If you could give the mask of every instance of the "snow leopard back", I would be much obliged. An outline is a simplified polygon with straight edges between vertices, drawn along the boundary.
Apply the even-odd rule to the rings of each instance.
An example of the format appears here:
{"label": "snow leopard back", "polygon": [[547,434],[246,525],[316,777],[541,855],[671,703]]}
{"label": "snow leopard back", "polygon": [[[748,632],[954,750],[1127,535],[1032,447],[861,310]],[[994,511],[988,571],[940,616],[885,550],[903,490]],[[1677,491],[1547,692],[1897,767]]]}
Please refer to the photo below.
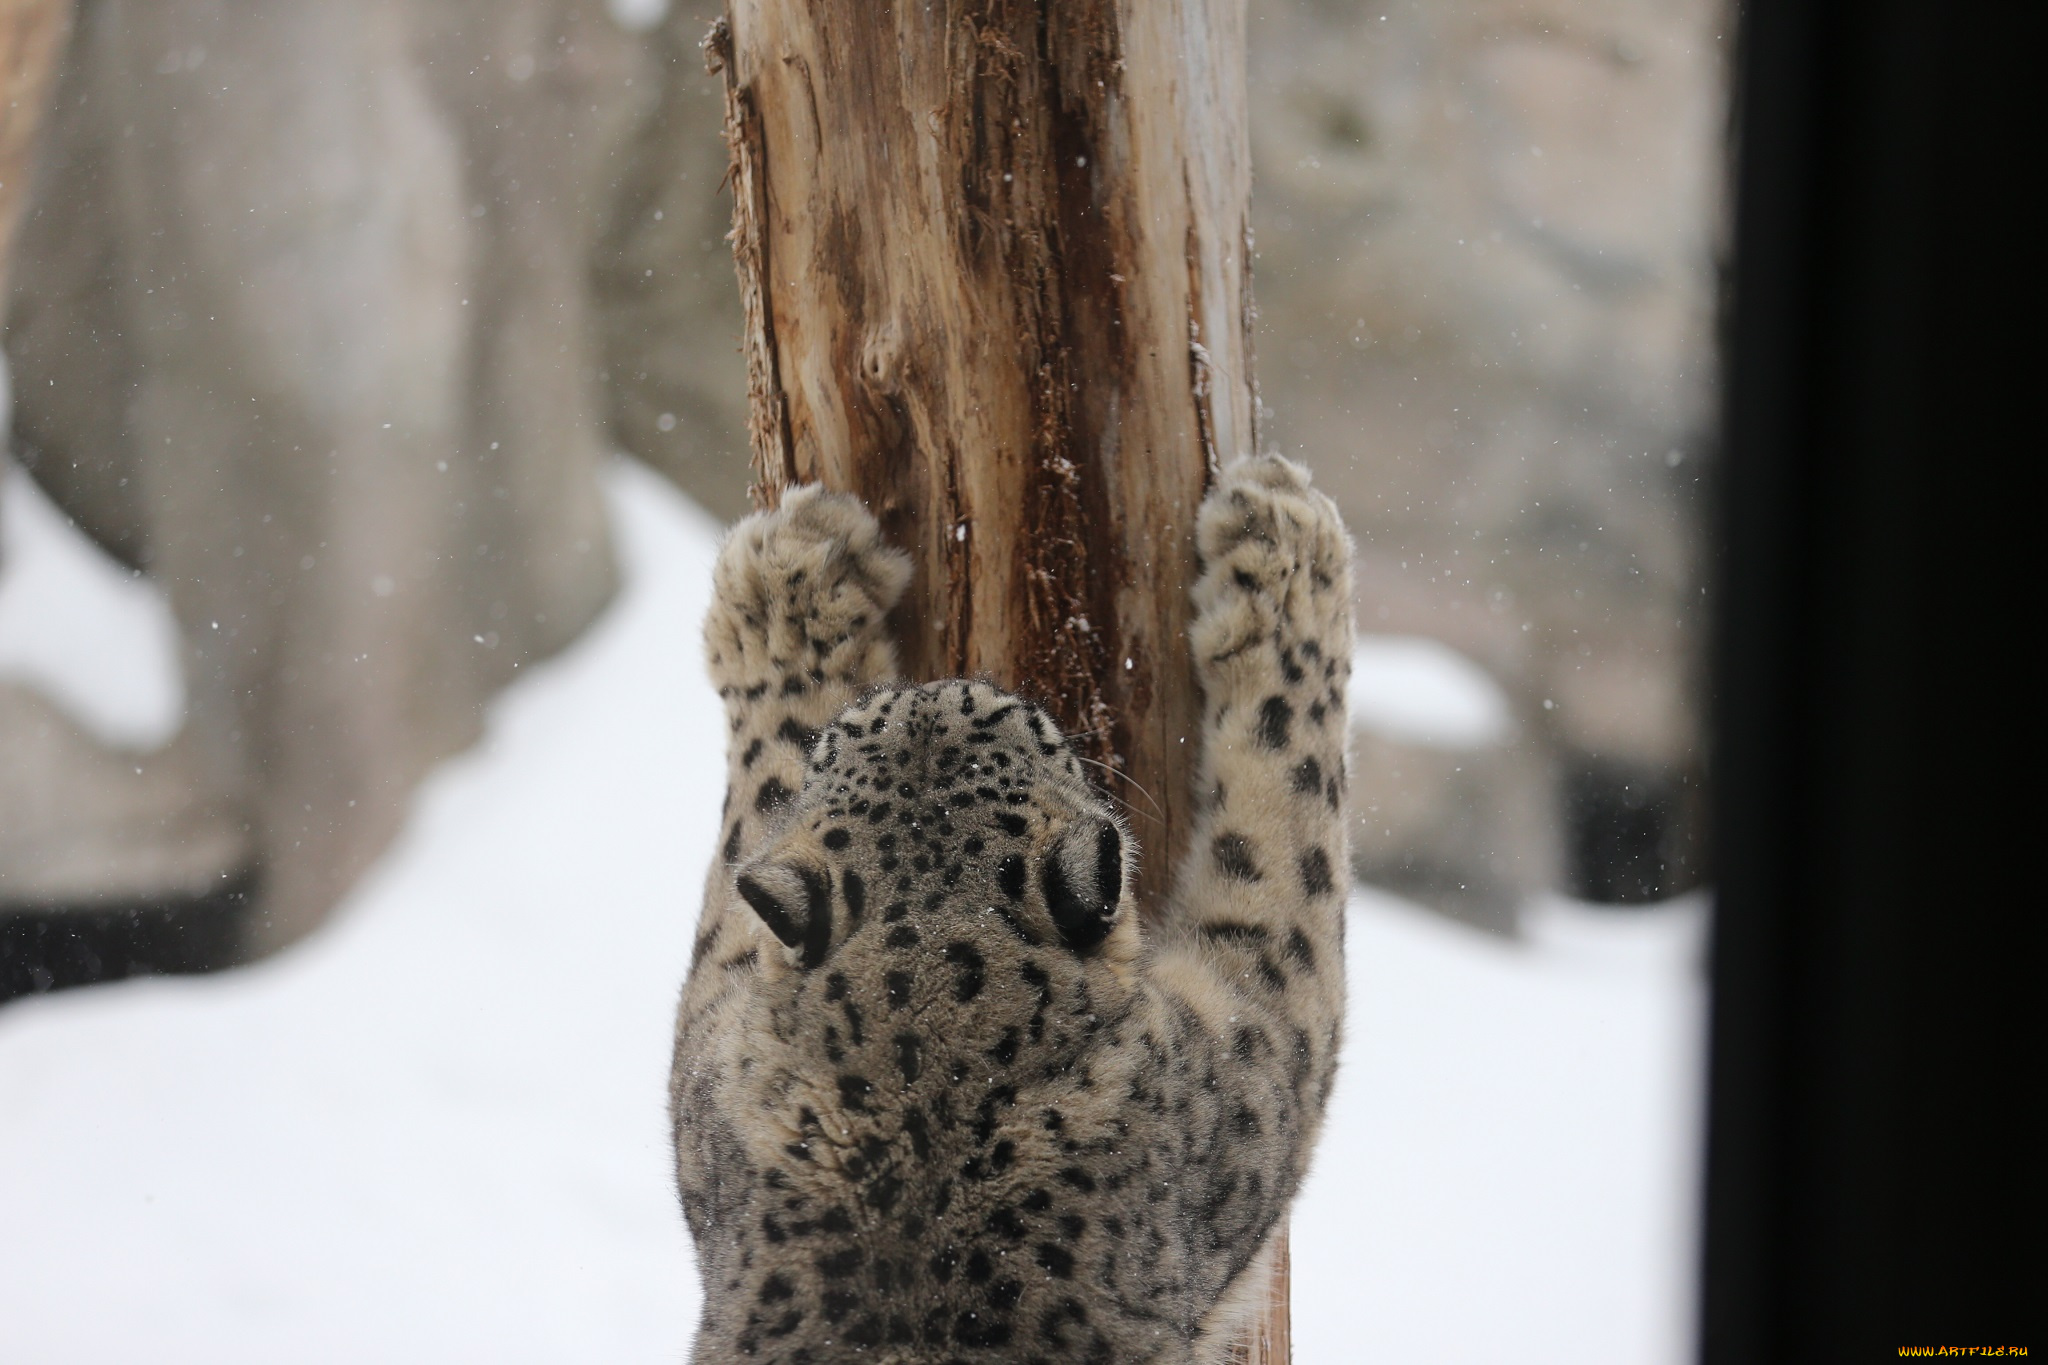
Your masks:
{"label": "snow leopard back", "polygon": [[729,824],[679,1022],[673,1086],[679,1178],[707,1292],[696,1360],[1180,1361],[1216,1359],[1261,1277],[1252,1270],[1300,1180],[1333,1074],[1341,1003],[1342,669],[1349,656],[1345,545],[1333,515],[1290,465],[1238,466],[1205,509],[1194,643],[1206,697],[1202,806],[1195,851],[1179,871],[1172,931],[1142,930],[1130,898],[1135,845],[1048,715],[978,681],[866,692],[892,664],[876,632],[901,583],[895,561],[851,500],[804,492],[740,528],[722,563],[709,652],[734,725]]}

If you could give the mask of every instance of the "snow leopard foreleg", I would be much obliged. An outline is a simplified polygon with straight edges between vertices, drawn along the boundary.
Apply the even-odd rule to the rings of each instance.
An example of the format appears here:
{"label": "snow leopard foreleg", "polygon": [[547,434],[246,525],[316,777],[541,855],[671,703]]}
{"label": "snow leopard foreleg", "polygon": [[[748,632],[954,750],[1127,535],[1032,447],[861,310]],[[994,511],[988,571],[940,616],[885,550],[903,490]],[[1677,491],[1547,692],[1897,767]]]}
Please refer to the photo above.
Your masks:
{"label": "snow leopard foreleg", "polygon": [[677,1177],[685,1212],[707,1266],[717,1261],[725,1244],[714,1232],[741,1215],[753,1193],[751,1164],[729,1093],[740,1072],[746,1006],[760,954],[776,946],[761,921],[737,903],[733,869],[773,835],[799,790],[813,739],[862,691],[895,675],[895,654],[884,621],[911,576],[907,560],[882,542],[875,521],[855,499],[811,486],[789,491],[779,509],[747,518],[732,531],[714,569],[714,598],[704,627],[708,668],[726,708],[727,786],[718,853],[712,861],[676,1029],[669,1091]]}
{"label": "snow leopard foreleg", "polygon": [[727,893],[734,870],[778,828],[780,816],[801,787],[806,760],[820,731],[866,689],[895,677],[897,659],[884,622],[911,577],[907,558],[883,542],[875,520],[854,497],[810,485],[789,491],[778,510],[752,515],[733,529],[714,570],[714,600],[704,628],[708,669],[726,708],[727,782],[719,851],[710,871],[704,910],[695,944],[685,1015],[708,986],[704,964],[736,964],[766,939],[757,918],[734,909]]}
{"label": "snow leopard foreleg", "polygon": [[[1352,652],[1350,545],[1334,506],[1310,487],[1306,471],[1275,456],[1239,461],[1224,472],[1198,514],[1197,543],[1202,569],[1192,594],[1191,652],[1203,697],[1202,745],[1196,780],[1196,816],[1177,876],[1172,916],[1154,977],[1203,1027],[1185,1043],[1206,1053],[1202,1082],[1224,1114],[1213,1152],[1196,1159],[1193,1186],[1206,1192],[1200,1216],[1228,1224],[1231,1241],[1262,1243],[1304,1175],[1335,1073],[1344,997],[1342,934],[1347,857],[1344,805],[1345,694]],[[1206,1331],[1235,1330],[1222,1320],[1251,1293],[1248,1247],[1211,1270],[1232,1285]]]}

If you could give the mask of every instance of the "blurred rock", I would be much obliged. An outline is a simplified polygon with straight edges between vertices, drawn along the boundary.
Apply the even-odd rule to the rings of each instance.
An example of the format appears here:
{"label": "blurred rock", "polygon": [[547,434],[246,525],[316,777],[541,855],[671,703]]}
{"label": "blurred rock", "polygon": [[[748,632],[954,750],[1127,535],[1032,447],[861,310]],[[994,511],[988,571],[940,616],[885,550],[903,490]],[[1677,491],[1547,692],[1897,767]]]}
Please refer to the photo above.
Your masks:
{"label": "blurred rock", "polygon": [[1518,909],[1532,893],[1554,884],[1558,863],[1547,766],[1527,745],[1506,742],[1464,752],[1405,742],[1365,730],[1354,730],[1352,752],[1353,866],[1358,878],[1404,894],[1494,934],[1511,937],[1516,933]]}
{"label": "blurred rock", "polygon": [[248,831],[234,813],[194,797],[201,786],[188,743],[147,755],[121,753],[98,744],[39,693],[0,680],[0,908],[86,906],[142,900],[154,895],[206,895],[247,870],[252,852]]}
{"label": "blurred rock", "polygon": [[1433,640],[1363,635],[1354,653],[1348,696],[1351,730],[1349,778],[1353,870],[1363,880],[1398,891],[1490,932],[1509,937],[1516,933],[1518,909],[1530,895],[1554,884],[1560,862],[1546,756],[1516,724],[1500,687],[1473,663]]}
{"label": "blurred rock", "polygon": [[[674,26],[644,35],[621,28],[599,0],[378,0],[343,7],[306,0],[86,0],[80,6],[18,251],[6,342],[14,373],[16,448],[35,479],[102,547],[166,584],[181,630],[189,715],[145,803],[163,828],[207,811],[244,830],[263,883],[249,943],[260,951],[290,941],[314,925],[394,833],[418,778],[477,735],[484,701],[520,667],[572,641],[609,597],[615,576],[596,474],[617,437],[682,476],[691,450],[717,458],[715,386],[718,327],[677,297],[650,263],[672,247],[642,209],[713,192],[715,173],[675,190],[682,164],[720,154],[666,135],[686,97]],[[72,783],[78,801],[36,807],[46,832],[72,820],[84,847],[130,813],[95,774],[117,759],[13,706],[1,783],[47,793]],[[139,875],[109,854],[99,874],[63,883],[88,901],[134,890]]]}
{"label": "blurred rock", "polygon": [[660,98],[627,149],[626,168],[598,246],[593,275],[613,438],[717,515],[730,521],[751,512],[745,365],[740,349],[742,320],[730,243],[731,195],[721,190],[729,159],[723,138],[723,82],[704,70],[701,15],[672,9],[648,41],[660,81]]}

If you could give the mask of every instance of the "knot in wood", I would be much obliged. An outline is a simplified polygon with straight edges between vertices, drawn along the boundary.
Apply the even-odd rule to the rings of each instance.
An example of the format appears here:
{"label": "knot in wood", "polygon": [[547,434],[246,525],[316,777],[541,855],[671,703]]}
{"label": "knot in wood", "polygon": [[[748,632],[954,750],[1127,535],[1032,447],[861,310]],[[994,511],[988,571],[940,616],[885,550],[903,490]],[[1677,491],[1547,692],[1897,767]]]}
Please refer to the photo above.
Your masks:
{"label": "knot in wood", "polygon": [[901,386],[904,357],[904,332],[897,320],[891,319],[870,328],[863,343],[859,365],[861,380],[868,389],[879,395],[896,395]]}

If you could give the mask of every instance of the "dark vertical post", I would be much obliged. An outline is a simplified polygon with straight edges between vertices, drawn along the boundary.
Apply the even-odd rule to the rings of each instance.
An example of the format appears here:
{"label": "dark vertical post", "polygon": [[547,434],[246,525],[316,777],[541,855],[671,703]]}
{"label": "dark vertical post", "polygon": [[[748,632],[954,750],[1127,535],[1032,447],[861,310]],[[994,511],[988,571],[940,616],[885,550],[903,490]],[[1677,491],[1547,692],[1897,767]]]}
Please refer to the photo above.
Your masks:
{"label": "dark vertical post", "polygon": [[2018,5],[1946,6],[1925,0],[1792,1],[1749,7],[1739,81],[1740,168],[1722,514],[1716,783],[1720,889],[1716,927],[1702,1357],[1708,1364],[1892,1357],[1901,1345],[2023,1345],[2040,1307],[2040,1210],[2040,920],[2031,749],[2018,741],[2040,703],[2017,680],[2039,616],[2033,497],[2016,492],[2042,441],[2032,388],[2037,264],[2022,108],[2034,42]]}

